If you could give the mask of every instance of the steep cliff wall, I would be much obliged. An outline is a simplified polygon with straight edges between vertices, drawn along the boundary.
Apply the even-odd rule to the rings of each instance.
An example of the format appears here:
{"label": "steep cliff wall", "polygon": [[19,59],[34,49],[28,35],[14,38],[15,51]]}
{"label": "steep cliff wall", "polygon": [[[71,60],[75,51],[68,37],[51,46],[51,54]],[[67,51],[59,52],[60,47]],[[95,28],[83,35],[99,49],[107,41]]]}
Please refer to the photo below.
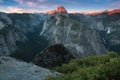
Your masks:
{"label": "steep cliff wall", "polygon": [[57,14],[53,16],[49,19],[48,19],[45,21],[43,29],[40,35],[42,35],[46,37],[46,39],[50,41],[49,45],[50,44],[56,44],[60,43],[64,45],[75,57],[79,57],[85,55],[99,54],[104,53],[107,51],[103,44],[102,45],[102,41],[101,41],[99,36],[96,32],[95,30],[90,29],[82,24],[72,19],[70,19],[70,17],[66,14]]}

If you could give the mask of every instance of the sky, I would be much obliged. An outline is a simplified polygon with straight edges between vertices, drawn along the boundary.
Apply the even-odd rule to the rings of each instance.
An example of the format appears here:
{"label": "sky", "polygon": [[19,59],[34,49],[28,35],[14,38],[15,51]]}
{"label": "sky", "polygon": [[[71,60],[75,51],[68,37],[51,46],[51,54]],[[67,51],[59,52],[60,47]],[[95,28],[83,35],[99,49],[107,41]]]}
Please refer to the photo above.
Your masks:
{"label": "sky", "polygon": [[111,9],[116,9],[120,8],[120,0],[0,0],[0,12],[13,13],[38,13],[45,12],[47,11],[56,9],[56,6],[60,5],[65,7],[66,8],[68,12],[90,12],[99,11]]}

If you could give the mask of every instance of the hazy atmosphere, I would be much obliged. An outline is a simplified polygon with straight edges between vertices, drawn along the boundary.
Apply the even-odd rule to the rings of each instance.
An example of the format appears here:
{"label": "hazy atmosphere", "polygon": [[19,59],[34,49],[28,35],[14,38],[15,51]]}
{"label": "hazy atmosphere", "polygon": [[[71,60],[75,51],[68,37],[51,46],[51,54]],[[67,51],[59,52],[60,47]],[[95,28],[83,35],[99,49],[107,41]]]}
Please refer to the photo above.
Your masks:
{"label": "hazy atmosphere", "polygon": [[32,13],[37,12],[35,13],[45,12],[49,10],[54,9],[56,6],[61,5],[65,7],[68,11],[69,12],[85,12],[100,11],[109,9],[113,9],[120,8],[120,0],[0,0],[0,11],[10,13],[23,13],[21,12],[28,13]]}

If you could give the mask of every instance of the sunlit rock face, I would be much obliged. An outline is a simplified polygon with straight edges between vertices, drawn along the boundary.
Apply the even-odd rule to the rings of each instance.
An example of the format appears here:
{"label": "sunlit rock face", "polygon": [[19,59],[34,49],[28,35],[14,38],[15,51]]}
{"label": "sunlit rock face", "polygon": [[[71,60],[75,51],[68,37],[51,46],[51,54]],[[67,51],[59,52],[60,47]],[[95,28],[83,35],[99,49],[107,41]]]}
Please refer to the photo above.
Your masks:
{"label": "sunlit rock face", "polygon": [[57,8],[57,12],[60,13],[67,13],[67,10],[62,6],[58,6]]}
{"label": "sunlit rock face", "polygon": [[53,10],[46,12],[46,14],[55,14],[56,12],[56,10]]}
{"label": "sunlit rock face", "polygon": [[67,13],[67,11],[63,6],[59,6],[58,5],[57,10],[54,10],[46,12],[46,14],[50,14],[61,13]]}

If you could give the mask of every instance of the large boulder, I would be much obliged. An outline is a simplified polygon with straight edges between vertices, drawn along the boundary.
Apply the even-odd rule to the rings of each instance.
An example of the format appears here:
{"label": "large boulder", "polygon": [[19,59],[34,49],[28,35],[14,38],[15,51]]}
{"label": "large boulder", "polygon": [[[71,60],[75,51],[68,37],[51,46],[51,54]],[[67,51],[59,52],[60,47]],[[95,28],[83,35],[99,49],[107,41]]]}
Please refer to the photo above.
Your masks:
{"label": "large boulder", "polygon": [[59,66],[63,63],[64,63],[68,62],[72,57],[73,59],[73,57],[67,49],[61,44],[54,44],[56,45],[52,45],[47,48],[37,55],[33,61],[34,64],[35,62],[35,64],[40,66],[47,67]]}

